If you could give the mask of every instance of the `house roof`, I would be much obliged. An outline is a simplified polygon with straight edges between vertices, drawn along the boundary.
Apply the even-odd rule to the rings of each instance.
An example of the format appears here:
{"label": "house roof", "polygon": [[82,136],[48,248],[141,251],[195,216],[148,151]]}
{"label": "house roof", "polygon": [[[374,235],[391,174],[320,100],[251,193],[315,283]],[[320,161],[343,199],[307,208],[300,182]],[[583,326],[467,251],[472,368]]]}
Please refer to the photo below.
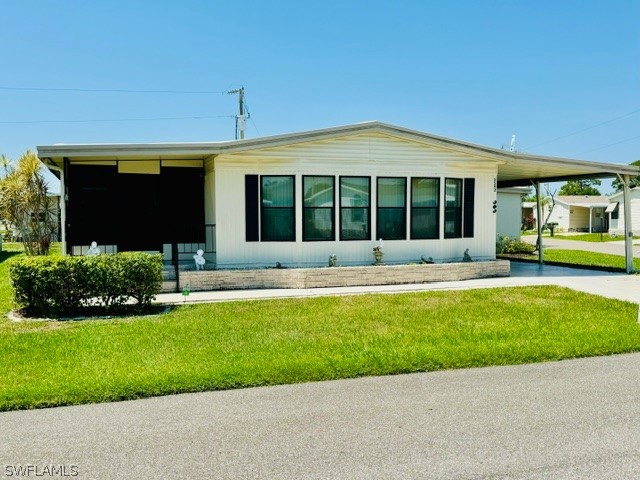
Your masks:
{"label": "house roof", "polygon": [[528,186],[534,181],[548,182],[565,180],[573,178],[602,177],[621,175],[640,175],[640,167],[629,165],[593,162],[566,158],[552,157],[512,152],[435,135],[379,122],[374,121],[336,127],[250,139],[212,142],[123,144],[62,144],[37,146],[39,157],[49,165],[61,166],[64,158],[79,160],[158,159],[205,159],[220,154],[247,151],[272,147],[293,145],[308,142],[368,133],[380,133],[493,161],[498,163],[498,187]]}
{"label": "house roof", "polygon": [[[622,198],[624,193],[623,191],[619,191],[619,192],[613,194],[609,197],[610,201],[621,201]],[[632,199],[634,195],[639,194],[640,194],[640,186],[638,186],[630,189]]]}
{"label": "house roof", "polygon": [[604,207],[608,206],[610,202],[609,197],[605,196],[576,195],[570,196],[561,196],[559,195],[555,197],[555,201],[561,203],[571,206],[594,207]]}

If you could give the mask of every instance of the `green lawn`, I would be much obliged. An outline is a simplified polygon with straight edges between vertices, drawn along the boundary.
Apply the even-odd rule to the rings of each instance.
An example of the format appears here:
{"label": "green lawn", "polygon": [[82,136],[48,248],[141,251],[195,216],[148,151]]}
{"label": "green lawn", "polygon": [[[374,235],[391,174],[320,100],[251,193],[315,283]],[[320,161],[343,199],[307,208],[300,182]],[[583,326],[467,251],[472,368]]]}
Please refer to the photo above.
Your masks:
{"label": "green lawn", "polygon": [[[130,399],[155,395],[423,371],[525,363],[577,357],[640,351],[640,327],[637,322],[637,306],[556,287],[521,288],[273,300],[182,306],[160,316],[103,320],[56,322],[0,320],[0,410],[7,410]],[[4,245],[16,251],[0,253],[0,312],[7,312],[11,307],[6,261],[21,250],[19,245]],[[550,260],[559,253],[566,262],[568,251],[547,250],[545,257]],[[575,252],[583,261],[587,252]]]}
{"label": "green lawn", "polygon": [[[569,250],[554,248],[546,248],[544,251],[544,262],[556,262],[579,266],[592,266],[619,269],[623,271],[627,269],[624,256],[585,251],[581,250]],[[531,255],[518,255],[518,257],[533,260],[537,260],[537,254]],[[640,272],[640,258],[634,258],[634,266],[636,270]],[[501,255],[505,258],[509,255]]]}
{"label": "green lawn", "polygon": [[[615,236],[610,236],[609,234],[591,233],[584,233],[586,234],[574,235],[566,235],[558,234],[554,235],[553,239],[570,240],[590,242],[597,242],[624,241],[624,236],[619,235]],[[636,239],[640,238],[637,235],[632,238]]]}
{"label": "green lawn", "polygon": [[507,365],[578,357],[640,351],[640,333],[636,305],[553,287],[495,289],[235,302],[180,307],[156,317],[60,322],[1,322],[0,331],[0,410],[20,409],[128,399],[167,394],[277,384],[492,365]]}

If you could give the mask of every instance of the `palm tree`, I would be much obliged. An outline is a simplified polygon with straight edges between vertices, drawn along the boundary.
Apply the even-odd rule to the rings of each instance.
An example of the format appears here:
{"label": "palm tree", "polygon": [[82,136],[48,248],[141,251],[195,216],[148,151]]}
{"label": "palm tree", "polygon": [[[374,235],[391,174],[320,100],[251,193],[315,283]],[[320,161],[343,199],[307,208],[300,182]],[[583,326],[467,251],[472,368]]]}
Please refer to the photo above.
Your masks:
{"label": "palm tree", "polygon": [[[3,178],[7,176],[10,170],[10,166],[11,162],[9,158],[4,154],[3,153],[0,157],[0,165],[2,165],[4,172]],[[10,231],[8,222],[4,216],[3,215],[1,220],[4,227],[5,234],[8,234]]]}
{"label": "palm tree", "polygon": [[30,255],[46,255],[49,249],[51,237],[55,230],[56,224],[55,202],[48,196],[48,187],[41,170],[42,164],[34,152],[28,151],[20,157],[15,168],[7,168],[5,177],[0,182],[0,216],[14,226],[22,238],[26,253]]}

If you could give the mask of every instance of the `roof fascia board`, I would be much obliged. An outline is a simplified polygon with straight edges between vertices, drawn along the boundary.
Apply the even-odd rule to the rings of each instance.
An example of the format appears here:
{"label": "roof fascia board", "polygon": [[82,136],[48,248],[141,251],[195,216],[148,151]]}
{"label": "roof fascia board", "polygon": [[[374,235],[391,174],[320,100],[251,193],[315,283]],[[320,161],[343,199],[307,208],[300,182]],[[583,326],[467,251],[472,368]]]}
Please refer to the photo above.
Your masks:
{"label": "roof fascia board", "polygon": [[590,173],[586,174],[581,174],[564,176],[542,177],[534,177],[511,180],[498,180],[498,188],[502,188],[518,186],[530,186],[534,182],[538,181],[541,183],[549,183],[565,181],[577,179],[594,178],[604,178],[615,177],[616,173]]}
{"label": "roof fascia board", "polygon": [[[611,164],[563,158],[522,154],[464,142],[378,122],[368,122],[358,124],[251,139],[216,142],[190,143],[122,144],[65,145],[37,146],[40,157],[80,157],[101,156],[130,157],[138,155],[201,155],[205,158],[219,153],[228,153],[280,146],[287,146],[317,140],[327,139],[369,132],[387,134],[451,150],[489,158],[504,163],[528,163],[571,166],[585,169],[585,173],[581,178],[592,173],[601,177],[611,174],[640,175],[640,166]],[[523,185],[519,183],[505,186]],[[553,181],[551,176],[547,181]]]}

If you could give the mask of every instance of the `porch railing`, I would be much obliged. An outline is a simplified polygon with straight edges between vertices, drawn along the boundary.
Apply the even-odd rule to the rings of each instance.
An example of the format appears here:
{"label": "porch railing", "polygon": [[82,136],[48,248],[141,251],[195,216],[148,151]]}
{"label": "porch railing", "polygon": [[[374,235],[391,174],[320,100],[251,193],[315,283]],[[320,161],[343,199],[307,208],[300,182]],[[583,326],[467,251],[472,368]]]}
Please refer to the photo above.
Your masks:
{"label": "porch railing", "polygon": [[[204,224],[204,242],[179,242],[175,241],[171,243],[171,263],[174,267],[175,272],[176,292],[180,291],[179,287],[180,283],[180,254],[192,254],[196,253],[197,248],[194,249],[194,245],[198,246],[203,245],[205,254],[216,254],[216,224]],[[199,227],[188,225],[189,230],[181,235],[175,237],[177,238],[199,238],[199,235],[193,235]],[[180,253],[180,245],[183,245],[183,251]],[[187,245],[191,245],[191,246],[188,252],[186,248]]]}

